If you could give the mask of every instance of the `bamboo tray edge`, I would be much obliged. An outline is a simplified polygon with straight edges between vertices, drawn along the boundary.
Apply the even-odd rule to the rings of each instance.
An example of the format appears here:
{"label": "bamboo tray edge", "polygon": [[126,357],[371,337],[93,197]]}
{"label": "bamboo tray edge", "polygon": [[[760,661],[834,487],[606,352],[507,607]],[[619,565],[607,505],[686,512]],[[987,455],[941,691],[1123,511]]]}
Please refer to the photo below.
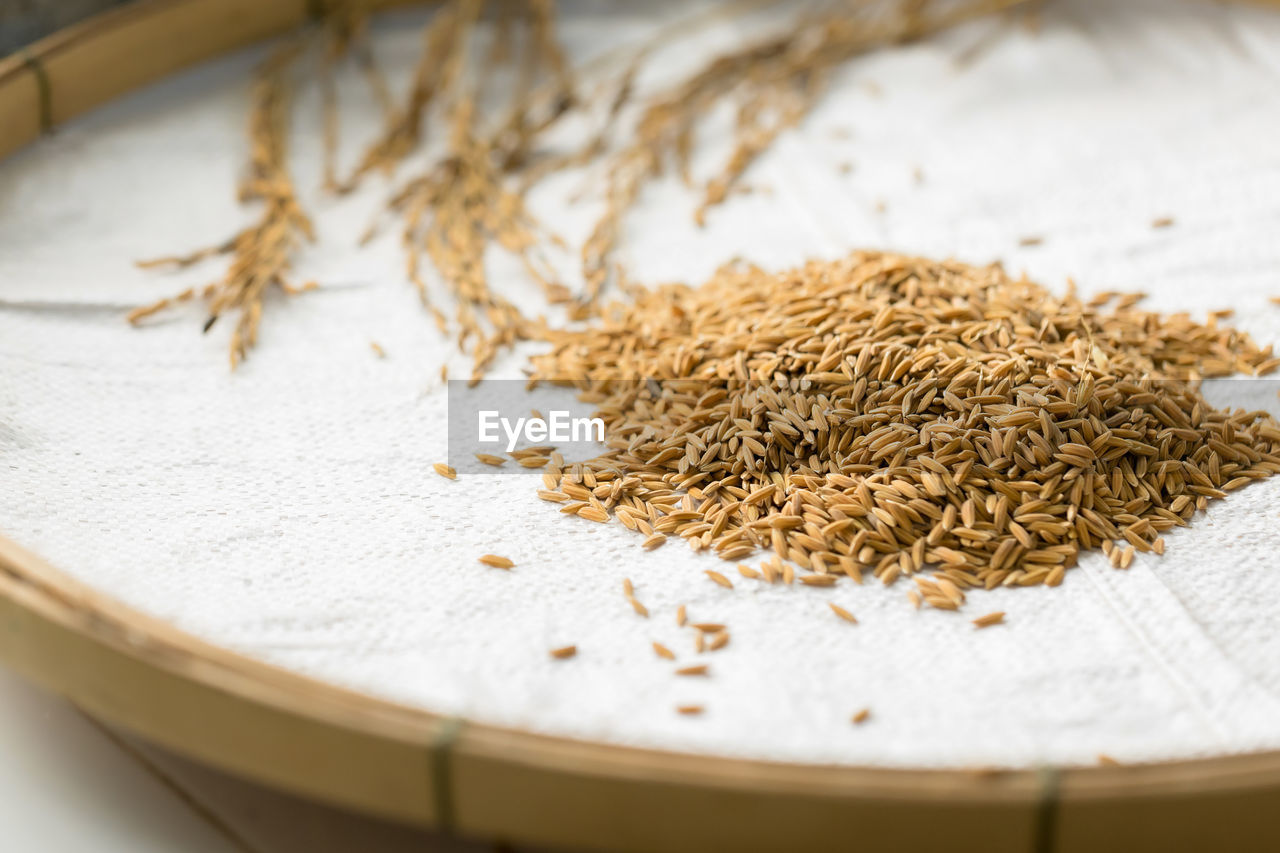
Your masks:
{"label": "bamboo tray edge", "polygon": [[473,835],[561,845],[639,850],[707,850],[734,841],[734,849],[778,850],[827,846],[848,833],[893,844],[895,850],[930,850],[934,821],[946,822],[954,849],[1033,850],[1047,814],[1053,814],[1054,850],[1182,849],[1188,837],[1221,838],[1224,827],[1243,834],[1233,849],[1275,850],[1280,828],[1265,817],[1280,801],[1280,752],[1145,765],[1008,771],[914,770],[798,765],[712,757],[596,744],[468,723],[377,699],[303,677],[202,642],[72,580],[5,538],[0,538],[0,660],[91,713],[178,752],[248,778],[354,810],[407,823]]}

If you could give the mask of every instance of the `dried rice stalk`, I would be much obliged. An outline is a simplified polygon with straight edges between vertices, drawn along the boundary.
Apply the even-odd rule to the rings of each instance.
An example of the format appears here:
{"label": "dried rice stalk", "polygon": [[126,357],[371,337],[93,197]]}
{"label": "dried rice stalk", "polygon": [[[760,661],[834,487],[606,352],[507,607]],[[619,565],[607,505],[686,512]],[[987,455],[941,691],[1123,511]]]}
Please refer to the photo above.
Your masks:
{"label": "dried rice stalk", "polygon": [[352,189],[371,171],[389,172],[420,144],[428,112],[441,93],[450,91],[464,69],[469,37],[481,10],[482,0],[452,0],[443,4],[423,33],[423,51],[416,67],[408,95],[403,105],[388,111],[385,126],[381,135],[368,146],[362,159],[352,175],[338,187],[344,192]]}
{"label": "dried rice stalk", "polygon": [[336,154],[338,146],[340,126],[334,77],[338,65],[349,56],[355,58],[374,98],[386,115],[391,111],[391,96],[385,80],[375,60],[368,36],[368,14],[359,0],[332,0],[325,17],[326,42],[322,52],[319,78],[323,108],[324,143],[323,158],[323,186],[330,191],[337,191],[344,188],[337,178]]}
{"label": "dried rice stalk", "polygon": [[[456,306],[455,317],[459,347],[474,356],[473,378],[478,378],[501,350],[520,340],[540,335],[541,326],[526,319],[513,303],[495,293],[489,285],[485,255],[492,244],[520,258],[528,275],[541,286],[548,302],[564,302],[570,297],[541,256],[542,249],[556,241],[538,225],[525,206],[523,193],[527,187],[509,187],[508,176],[527,166],[536,140],[575,103],[567,61],[554,36],[554,5],[548,0],[520,4],[523,37],[517,85],[504,118],[494,128],[485,128],[477,105],[487,74],[472,88],[464,78],[471,34],[483,5],[477,0],[456,0],[443,8],[428,28],[426,50],[406,106],[392,114],[392,122],[381,140],[371,147],[355,178],[375,168],[388,170],[418,143],[422,125],[432,102],[441,99],[451,127],[447,154],[424,172],[404,183],[389,205],[403,220],[401,237],[407,260],[407,274],[442,332],[448,332],[449,322],[431,297],[422,269],[422,258],[429,259],[445,283]],[[535,93],[533,83],[545,77],[551,82]]]}
{"label": "dried rice stalk", "polygon": [[505,187],[491,146],[474,129],[474,101],[459,103],[455,113],[450,156],[423,175],[408,182],[394,197],[390,206],[405,219],[401,237],[407,259],[407,274],[442,331],[448,330],[448,321],[432,300],[421,267],[424,254],[431,261],[451,292],[456,308],[459,348],[471,345],[477,374],[483,371],[502,348],[533,334],[535,330],[515,305],[490,289],[484,256],[492,242],[521,257],[529,273],[553,299],[558,292],[551,273],[541,265],[534,251],[542,239],[537,224],[528,213],[520,196]]}
{"label": "dried rice stalk", "polygon": [[714,59],[693,76],[649,99],[627,143],[609,156],[605,210],[582,249],[582,269],[586,288],[574,317],[588,318],[613,268],[612,256],[619,243],[623,217],[638,201],[643,187],[673,162],[685,176],[698,126],[718,103],[733,99],[740,103],[736,146],[721,171],[707,183],[694,219],[701,225],[709,208],[724,202],[750,165],[787,129],[799,123],[811,110],[834,68],[873,49],[924,37],[971,19],[1013,7],[1027,0],[968,0],[944,5],[926,0],[859,0],[850,4],[838,4],[828,12],[802,18],[794,28]]}
{"label": "dried rice stalk", "polygon": [[[230,342],[230,359],[233,370],[257,341],[264,296],[273,285],[290,294],[315,287],[313,283],[295,287],[287,278],[294,250],[302,240],[313,240],[312,222],[298,204],[287,166],[288,114],[292,96],[288,75],[303,46],[300,41],[291,41],[276,51],[258,70],[249,124],[251,145],[249,171],[239,189],[240,201],[261,201],[263,209],[258,221],[223,244],[178,257],[166,257],[139,263],[143,267],[185,267],[217,254],[232,254],[231,262],[222,279],[199,290],[199,294],[209,305],[209,316],[203,329],[207,332],[225,312],[239,312]],[[130,312],[127,319],[134,324],[176,303],[190,300],[198,294],[195,288]]]}
{"label": "dried rice stalk", "polygon": [[[484,253],[494,243],[519,258],[550,304],[570,303],[572,297],[542,256],[558,239],[541,229],[525,207],[524,195],[538,180],[558,168],[588,163],[604,154],[606,137],[633,94],[635,74],[654,45],[637,50],[621,77],[601,131],[582,150],[563,157],[533,158],[537,139],[577,103],[572,74],[555,36],[553,0],[498,4],[498,37],[486,68],[518,53],[516,83],[505,117],[486,128],[476,105],[487,74],[475,86],[467,79],[473,33],[487,5],[481,0],[448,0],[424,30],[424,48],[403,103],[393,105],[368,48],[365,15],[354,0],[339,0],[327,13],[320,82],[325,115],[324,180],[327,188],[345,193],[373,171],[390,172],[420,145],[434,113],[450,125],[450,147],[444,158],[402,185],[389,207],[402,218],[408,275],[442,332],[450,323],[431,297],[422,268],[424,256],[436,268],[456,306],[454,320],[460,348],[474,356],[473,380],[481,375],[500,351],[519,340],[544,336],[542,321],[531,321],[489,287]],[[801,22],[794,30],[719,59],[680,86],[651,100],[629,142],[609,160],[608,210],[583,248],[585,291],[570,313],[579,320],[592,314],[609,269],[623,213],[637,201],[641,187],[672,157],[686,165],[699,117],[722,98],[741,98],[738,144],[723,172],[708,183],[697,216],[725,199],[745,169],[785,130],[806,115],[831,67],[870,48],[917,36],[1023,0],[975,0],[928,15],[925,2],[862,0],[863,7],[843,8]],[[237,254],[225,279],[201,292],[212,303],[210,325],[228,307],[242,311],[231,345],[233,366],[256,341],[263,294],[272,282],[293,293],[284,276],[299,236],[311,238],[310,224],[297,205],[284,165],[287,92],[283,79],[286,59],[264,68],[253,113],[254,172],[241,196],[269,202],[261,222],[222,246],[153,263],[189,264],[220,251]],[[386,116],[384,127],[345,182],[336,179],[337,107],[332,75],[338,60],[354,54]],[[133,313],[133,322],[197,293],[191,290]]]}

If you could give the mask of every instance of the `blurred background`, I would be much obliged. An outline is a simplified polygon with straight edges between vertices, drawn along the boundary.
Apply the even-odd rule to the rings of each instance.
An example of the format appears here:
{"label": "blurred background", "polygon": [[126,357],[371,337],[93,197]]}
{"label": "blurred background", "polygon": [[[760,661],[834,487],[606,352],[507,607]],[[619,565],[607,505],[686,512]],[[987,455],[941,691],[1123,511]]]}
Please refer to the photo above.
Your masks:
{"label": "blurred background", "polygon": [[120,5],[125,0],[1,0],[0,5],[0,55],[6,55],[23,45],[111,6]]}

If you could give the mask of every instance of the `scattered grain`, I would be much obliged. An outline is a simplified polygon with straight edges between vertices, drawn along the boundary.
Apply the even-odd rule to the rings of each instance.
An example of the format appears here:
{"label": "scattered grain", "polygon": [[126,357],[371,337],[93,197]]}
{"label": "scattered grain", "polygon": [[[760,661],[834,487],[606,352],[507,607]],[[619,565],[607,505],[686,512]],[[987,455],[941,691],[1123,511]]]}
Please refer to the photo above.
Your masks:
{"label": "scattered grain", "polygon": [[1004,611],[996,611],[984,615],[973,620],[972,621],[975,626],[980,629],[1003,623],[1005,615]]}
{"label": "scattered grain", "polygon": [[725,588],[732,589],[734,584],[724,575],[718,572],[711,570],[707,570],[703,573],[716,584]]}
{"label": "scattered grain", "polygon": [[850,623],[857,624],[858,621],[854,615],[848,610],[833,602],[829,602],[830,609],[841,619]]}

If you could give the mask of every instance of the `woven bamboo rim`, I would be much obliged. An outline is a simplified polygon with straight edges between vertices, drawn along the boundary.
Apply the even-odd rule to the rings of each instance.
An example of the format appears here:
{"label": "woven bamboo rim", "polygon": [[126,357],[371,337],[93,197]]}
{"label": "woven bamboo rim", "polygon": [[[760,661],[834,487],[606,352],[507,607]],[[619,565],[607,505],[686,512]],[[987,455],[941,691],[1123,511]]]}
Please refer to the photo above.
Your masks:
{"label": "woven bamboo rim", "polygon": [[[993,773],[798,765],[719,758],[590,743],[471,723],[348,691],[212,646],[65,576],[35,555],[0,536],[0,659],[31,679],[70,698],[88,712],[178,752],[253,780],[360,812],[448,832],[550,846],[669,851],[839,849],[856,845],[871,849],[1017,851],[1280,850],[1280,822],[1270,816],[1280,804],[1280,751],[1126,767],[1047,768]],[[0,157],[11,153],[67,119],[172,72],[295,27],[318,12],[317,0],[135,0],[0,61]],[[405,0],[368,0],[372,6],[391,6]]]}

